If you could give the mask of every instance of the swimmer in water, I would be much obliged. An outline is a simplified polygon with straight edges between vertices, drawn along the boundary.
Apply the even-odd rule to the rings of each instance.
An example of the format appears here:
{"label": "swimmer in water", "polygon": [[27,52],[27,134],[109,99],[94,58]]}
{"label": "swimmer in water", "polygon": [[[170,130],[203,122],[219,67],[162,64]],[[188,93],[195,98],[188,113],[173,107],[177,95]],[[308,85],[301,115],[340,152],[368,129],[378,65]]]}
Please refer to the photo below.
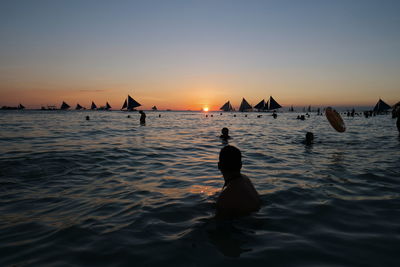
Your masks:
{"label": "swimmer in water", "polygon": [[141,114],[140,119],[140,124],[144,125],[146,122],[146,114],[141,110],[138,112]]}
{"label": "swimmer in water", "polygon": [[397,118],[396,125],[400,135],[400,107],[397,107],[396,110]]}
{"label": "swimmer in water", "polygon": [[216,207],[217,205],[216,216],[218,218],[233,218],[247,215],[260,209],[261,204],[261,200],[256,190],[248,177],[241,173],[242,163],[240,150],[233,146],[228,145],[221,149],[219,157],[218,167],[222,174],[225,182],[222,190],[217,200]]}
{"label": "swimmer in water", "polygon": [[314,136],[315,135],[311,132],[307,132],[306,135],[305,140],[303,142],[304,144],[309,145],[313,144]]}
{"label": "swimmer in water", "polygon": [[231,138],[229,135],[229,129],[225,127],[224,128],[223,127],[221,131],[222,135],[219,137],[222,139],[227,140]]}

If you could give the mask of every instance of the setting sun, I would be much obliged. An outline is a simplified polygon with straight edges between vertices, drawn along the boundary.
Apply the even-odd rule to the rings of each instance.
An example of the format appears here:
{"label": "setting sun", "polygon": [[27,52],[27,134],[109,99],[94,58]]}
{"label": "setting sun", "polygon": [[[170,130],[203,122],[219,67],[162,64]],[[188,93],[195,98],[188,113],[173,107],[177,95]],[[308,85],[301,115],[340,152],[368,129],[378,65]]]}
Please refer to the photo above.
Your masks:
{"label": "setting sun", "polygon": [[206,112],[210,111],[209,110],[209,108],[207,107],[203,107],[203,111]]}

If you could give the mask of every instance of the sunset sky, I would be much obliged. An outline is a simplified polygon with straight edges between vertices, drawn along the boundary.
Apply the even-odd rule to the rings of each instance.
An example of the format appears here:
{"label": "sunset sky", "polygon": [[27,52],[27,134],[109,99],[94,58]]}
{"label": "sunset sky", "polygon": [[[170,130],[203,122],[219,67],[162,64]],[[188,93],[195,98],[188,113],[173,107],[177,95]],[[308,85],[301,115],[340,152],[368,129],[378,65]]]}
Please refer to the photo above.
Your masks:
{"label": "sunset sky", "polygon": [[206,106],[216,110],[229,99],[237,108],[243,96],[253,105],[272,95],[282,106],[327,105],[349,106],[356,105],[374,105],[379,97],[391,105],[400,100],[400,1],[327,1],[251,1],[209,1],[205,0],[193,1],[152,1],[78,1],[40,0],[18,1],[1,1],[0,16],[0,106],[9,105],[15,106],[21,102],[29,108],[38,108],[42,105],[60,105],[63,99],[73,107],[78,103],[88,107],[92,100],[103,106],[107,100],[113,108],[119,109],[128,93],[149,110],[154,104],[160,109],[187,109],[198,110]]}

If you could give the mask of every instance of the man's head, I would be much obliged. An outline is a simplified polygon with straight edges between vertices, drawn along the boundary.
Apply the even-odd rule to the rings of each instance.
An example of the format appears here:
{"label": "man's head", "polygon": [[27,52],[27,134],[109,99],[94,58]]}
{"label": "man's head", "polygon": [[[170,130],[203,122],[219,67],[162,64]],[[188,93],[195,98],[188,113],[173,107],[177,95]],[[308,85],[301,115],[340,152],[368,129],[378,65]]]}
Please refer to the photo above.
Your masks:
{"label": "man's head", "polygon": [[229,135],[229,129],[225,127],[223,129],[222,127],[221,133],[226,136]]}
{"label": "man's head", "polygon": [[241,167],[242,167],[241,154],[240,150],[233,146],[228,145],[221,149],[219,157],[218,168],[219,168],[221,172],[235,172],[240,171]]}

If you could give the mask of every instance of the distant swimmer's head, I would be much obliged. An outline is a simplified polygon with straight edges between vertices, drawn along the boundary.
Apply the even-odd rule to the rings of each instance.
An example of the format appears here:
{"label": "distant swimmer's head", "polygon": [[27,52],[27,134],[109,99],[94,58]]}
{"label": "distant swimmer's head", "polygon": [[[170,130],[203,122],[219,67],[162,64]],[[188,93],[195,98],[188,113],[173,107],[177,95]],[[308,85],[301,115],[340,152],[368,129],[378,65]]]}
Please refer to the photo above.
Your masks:
{"label": "distant swimmer's head", "polygon": [[226,141],[231,138],[229,135],[229,129],[225,127],[224,128],[223,127],[221,131],[222,135],[221,134],[220,138]]}
{"label": "distant swimmer's head", "polygon": [[227,145],[221,149],[219,156],[218,168],[223,172],[233,172],[240,171],[242,164],[241,157],[241,153],[239,149],[233,146]]}

